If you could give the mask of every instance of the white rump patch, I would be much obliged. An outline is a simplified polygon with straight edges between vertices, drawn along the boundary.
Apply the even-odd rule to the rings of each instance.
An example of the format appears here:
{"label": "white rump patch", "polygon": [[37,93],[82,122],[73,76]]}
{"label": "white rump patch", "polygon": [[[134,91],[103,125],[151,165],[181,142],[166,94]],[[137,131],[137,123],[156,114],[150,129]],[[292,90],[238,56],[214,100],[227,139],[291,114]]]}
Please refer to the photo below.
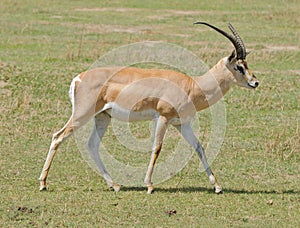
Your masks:
{"label": "white rump patch", "polygon": [[75,83],[77,82],[81,82],[80,75],[80,74],[74,78],[73,79],[70,86],[69,93],[69,97],[71,101],[72,105],[72,113],[74,113],[74,99]]}

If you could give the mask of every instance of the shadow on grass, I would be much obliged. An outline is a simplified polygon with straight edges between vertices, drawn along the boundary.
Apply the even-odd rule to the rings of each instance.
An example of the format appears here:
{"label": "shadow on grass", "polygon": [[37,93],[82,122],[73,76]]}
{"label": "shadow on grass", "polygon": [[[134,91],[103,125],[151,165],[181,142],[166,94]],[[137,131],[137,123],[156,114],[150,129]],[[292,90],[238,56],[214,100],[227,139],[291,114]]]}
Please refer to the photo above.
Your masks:
{"label": "shadow on grass", "polygon": [[[276,194],[280,195],[282,194],[293,195],[300,194],[300,191],[288,190],[283,191],[269,190],[253,190],[237,189],[225,188],[224,190],[223,188],[223,193],[228,194]],[[154,192],[167,192],[171,193],[182,192],[186,193],[197,192],[205,192],[215,194],[214,190],[213,188],[199,187],[189,187],[169,188],[165,188],[155,187]],[[147,191],[147,187],[128,187],[122,186],[120,191]]]}

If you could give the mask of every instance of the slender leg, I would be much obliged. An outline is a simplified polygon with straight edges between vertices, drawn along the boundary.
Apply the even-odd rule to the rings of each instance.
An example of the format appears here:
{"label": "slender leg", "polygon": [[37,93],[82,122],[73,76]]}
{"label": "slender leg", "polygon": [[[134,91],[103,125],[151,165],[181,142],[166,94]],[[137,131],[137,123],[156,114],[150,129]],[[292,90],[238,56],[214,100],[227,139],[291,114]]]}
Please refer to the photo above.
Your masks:
{"label": "slender leg", "polygon": [[113,190],[118,191],[120,190],[120,186],[118,184],[114,183],[111,177],[107,171],[100,157],[99,152],[99,146],[102,139],[105,133],[110,122],[110,117],[107,113],[101,113],[96,116],[95,117],[95,125],[89,138],[89,140],[87,146],[90,153],[92,157],[96,163],[100,171],[107,183],[109,187],[115,189]]}
{"label": "slender leg", "polygon": [[162,145],[164,136],[167,128],[167,120],[165,117],[161,116],[156,121],[155,135],[150,162],[148,168],[144,181],[148,188],[148,194],[150,194],[152,193],[154,188],[152,183],[151,180],[154,168],[154,166],[161,150]]}
{"label": "slender leg", "polygon": [[54,157],[57,150],[60,144],[70,136],[73,132],[72,121],[72,117],[71,117],[65,126],[59,131],[54,134],[53,135],[52,142],[45,162],[39,179],[40,181],[40,190],[46,190],[46,181],[48,174],[50,168]]}
{"label": "slender leg", "polygon": [[186,123],[180,126],[173,126],[178,129],[177,130],[181,132],[182,135],[185,139],[196,151],[204,167],[209,178],[211,184],[214,185],[215,191],[217,193],[222,193],[222,188],[218,183],[207,161],[206,156],[202,147],[200,143],[194,134],[192,129],[190,125],[190,123]]}

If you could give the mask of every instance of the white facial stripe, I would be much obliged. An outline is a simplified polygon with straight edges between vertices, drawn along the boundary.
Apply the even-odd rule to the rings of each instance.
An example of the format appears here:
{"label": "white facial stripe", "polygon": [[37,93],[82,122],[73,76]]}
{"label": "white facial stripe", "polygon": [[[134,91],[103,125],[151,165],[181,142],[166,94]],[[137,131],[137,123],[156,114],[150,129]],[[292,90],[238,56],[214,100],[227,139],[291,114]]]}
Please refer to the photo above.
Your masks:
{"label": "white facial stripe", "polygon": [[252,78],[248,71],[246,69],[246,71],[244,75],[244,76],[247,81],[251,81],[252,79]]}

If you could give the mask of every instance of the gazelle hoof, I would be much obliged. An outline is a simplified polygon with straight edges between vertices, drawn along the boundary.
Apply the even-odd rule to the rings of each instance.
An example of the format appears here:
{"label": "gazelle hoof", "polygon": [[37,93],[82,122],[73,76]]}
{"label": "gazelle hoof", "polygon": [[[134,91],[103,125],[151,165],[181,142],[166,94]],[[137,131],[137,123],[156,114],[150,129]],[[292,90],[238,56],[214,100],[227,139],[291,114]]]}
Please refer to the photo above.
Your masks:
{"label": "gazelle hoof", "polygon": [[47,190],[46,183],[45,181],[41,181],[40,183],[40,187],[39,190],[42,191],[46,191]]}
{"label": "gazelle hoof", "polygon": [[119,187],[121,186],[117,184],[113,184],[112,188],[115,192],[119,192],[121,187]]}
{"label": "gazelle hoof", "polygon": [[147,194],[152,194],[154,192],[154,188],[152,184],[151,186],[148,186],[148,189]]}
{"label": "gazelle hoof", "polygon": [[110,189],[116,191],[114,192],[119,192],[120,190],[120,185],[116,184],[112,183],[114,184],[109,184],[109,187]]}
{"label": "gazelle hoof", "polygon": [[223,194],[222,187],[220,186],[218,186],[214,188],[215,193],[218,194]]}
{"label": "gazelle hoof", "polygon": [[38,190],[43,191],[47,191],[47,188],[46,187],[42,187]]}

